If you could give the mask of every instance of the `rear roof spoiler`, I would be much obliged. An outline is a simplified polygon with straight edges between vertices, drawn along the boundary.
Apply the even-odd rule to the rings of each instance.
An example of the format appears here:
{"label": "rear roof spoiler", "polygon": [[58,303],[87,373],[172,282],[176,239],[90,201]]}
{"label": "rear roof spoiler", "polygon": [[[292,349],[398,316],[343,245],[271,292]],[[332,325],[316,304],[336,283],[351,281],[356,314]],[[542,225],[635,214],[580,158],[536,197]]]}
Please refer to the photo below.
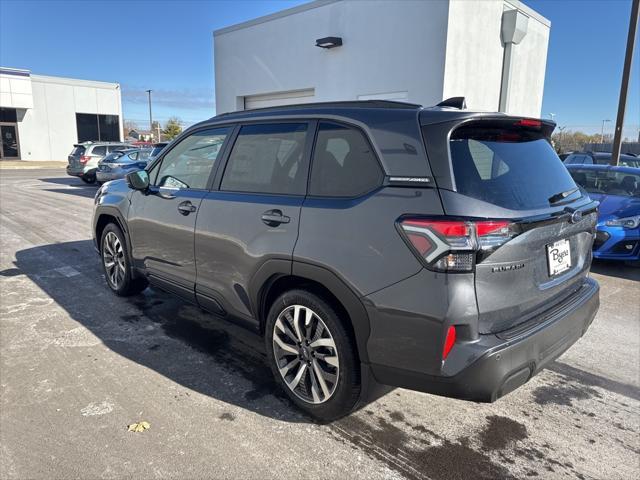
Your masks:
{"label": "rear roof spoiler", "polygon": [[447,107],[456,108],[461,110],[467,108],[466,104],[465,97],[451,97],[441,102],[436,105],[438,107]]}

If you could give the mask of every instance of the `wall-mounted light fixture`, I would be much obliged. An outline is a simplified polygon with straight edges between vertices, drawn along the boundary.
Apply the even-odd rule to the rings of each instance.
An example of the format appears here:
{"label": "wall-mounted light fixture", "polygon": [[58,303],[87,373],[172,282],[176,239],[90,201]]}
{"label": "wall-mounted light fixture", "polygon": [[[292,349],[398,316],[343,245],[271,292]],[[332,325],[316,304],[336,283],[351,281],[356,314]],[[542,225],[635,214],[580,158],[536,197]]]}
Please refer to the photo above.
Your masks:
{"label": "wall-mounted light fixture", "polygon": [[316,46],[322,48],[329,49],[337,47],[342,46],[343,42],[341,37],[324,37],[326,38],[316,39]]}

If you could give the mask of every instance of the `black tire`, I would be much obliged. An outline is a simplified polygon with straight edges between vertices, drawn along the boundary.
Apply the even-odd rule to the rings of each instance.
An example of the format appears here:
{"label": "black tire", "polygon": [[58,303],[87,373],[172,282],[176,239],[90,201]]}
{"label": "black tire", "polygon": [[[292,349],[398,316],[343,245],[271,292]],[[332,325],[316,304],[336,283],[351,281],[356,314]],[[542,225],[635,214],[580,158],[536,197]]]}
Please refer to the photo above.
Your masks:
{"label": "black tire", "polygon": [[96,178],[95,174],[87,174],[89,175],[84,175],[80,177],[84,183],[91,184],[95,183],[96,179]]}
{"label": "black tire", "polygon": [[96,181],[96,182],[98,186],[102,186],[105,182],[101,181]]}
{"label": "black tire", "polygon": [[[276,381],[295,405],[309,415],[322,422],[329,422],[349,414],[355,407],[360,397],[361,390],[360,365],[353,342],[345,326],[346,319],[341,319],[334,309],[322,298],[306,290],[296,289],[284,293],[273,302],[268,315],[265,328],[265,344],[268,361]],[[303,306],[313,311],[329,331],[330,335],[335,343],[339,365],[339,373],[331,395],[321,403],[311,403],[301,398],[291,390],[280,373],[273,340],[276,322],[281,314],[294,305]],[[304,377],[308,385],[311,381],[310,377]]]}
{"label": "black tire", "polygon": [[[127,251],[127,244],[124,235],[119,227],[115,223],[110,223],[103,230],[100,242],[100,247],[101,261],[107,284],[112,292],[119,296],[130,296],[141,292],[147,287],[148,283],[146,278],[134,276]],[[120,246],[120,251],[116,251],[115,247],[109,242],[113,239],[112,235],[115,235]],[[108,265],[112,259],[114,266],[110,269]],[[110,254],[114,251],[115,255]]]}

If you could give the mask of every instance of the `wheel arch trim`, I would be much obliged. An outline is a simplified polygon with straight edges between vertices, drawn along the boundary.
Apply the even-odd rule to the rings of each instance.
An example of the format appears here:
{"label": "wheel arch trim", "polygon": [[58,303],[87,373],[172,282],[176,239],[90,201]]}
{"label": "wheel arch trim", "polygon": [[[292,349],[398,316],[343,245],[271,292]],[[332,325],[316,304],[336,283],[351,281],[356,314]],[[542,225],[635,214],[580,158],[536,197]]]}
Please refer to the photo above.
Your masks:
{"label": "wheel arch trim", "polygon": [[289,277],[305,280],[321,285],[325,289],[336,299],[344,309],[349,317],[350,325],[354,335],[359,358],[361,362],[368,363],[367,344],[370,333],[369,319],[365,307],[355,292],[337,274],[326,268],[304,262],[273,259],[264,263],[256,273],[252,279],[250,291],[250,295],[253,311],[260,324],[260,332],[263,333],[267,314],[267,307],[266,302],[272,287],[280,280]]}

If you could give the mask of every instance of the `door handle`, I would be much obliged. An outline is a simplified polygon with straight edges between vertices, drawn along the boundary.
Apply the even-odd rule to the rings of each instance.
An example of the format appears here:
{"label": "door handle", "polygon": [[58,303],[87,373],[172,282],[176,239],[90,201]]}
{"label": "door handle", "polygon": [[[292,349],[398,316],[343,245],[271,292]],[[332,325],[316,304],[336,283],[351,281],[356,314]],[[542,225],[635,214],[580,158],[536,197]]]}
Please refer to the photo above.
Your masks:
{"label": "door handle", "polygon": [[267,225],[273,227],[279,226],[281,224],[285,224],[290,222],[290,217],[283,215],[282,211],[277,209],[273,209],[275,210],[270,210],[263,213],[261,217],[262,221]]}
{"label": "door handle", "polygon": [[185,201],[181,203],[180,203],[177,208],[180,213],[186,216],[187,215],[196,211],[196,206],[195,206],[189,201]]}

